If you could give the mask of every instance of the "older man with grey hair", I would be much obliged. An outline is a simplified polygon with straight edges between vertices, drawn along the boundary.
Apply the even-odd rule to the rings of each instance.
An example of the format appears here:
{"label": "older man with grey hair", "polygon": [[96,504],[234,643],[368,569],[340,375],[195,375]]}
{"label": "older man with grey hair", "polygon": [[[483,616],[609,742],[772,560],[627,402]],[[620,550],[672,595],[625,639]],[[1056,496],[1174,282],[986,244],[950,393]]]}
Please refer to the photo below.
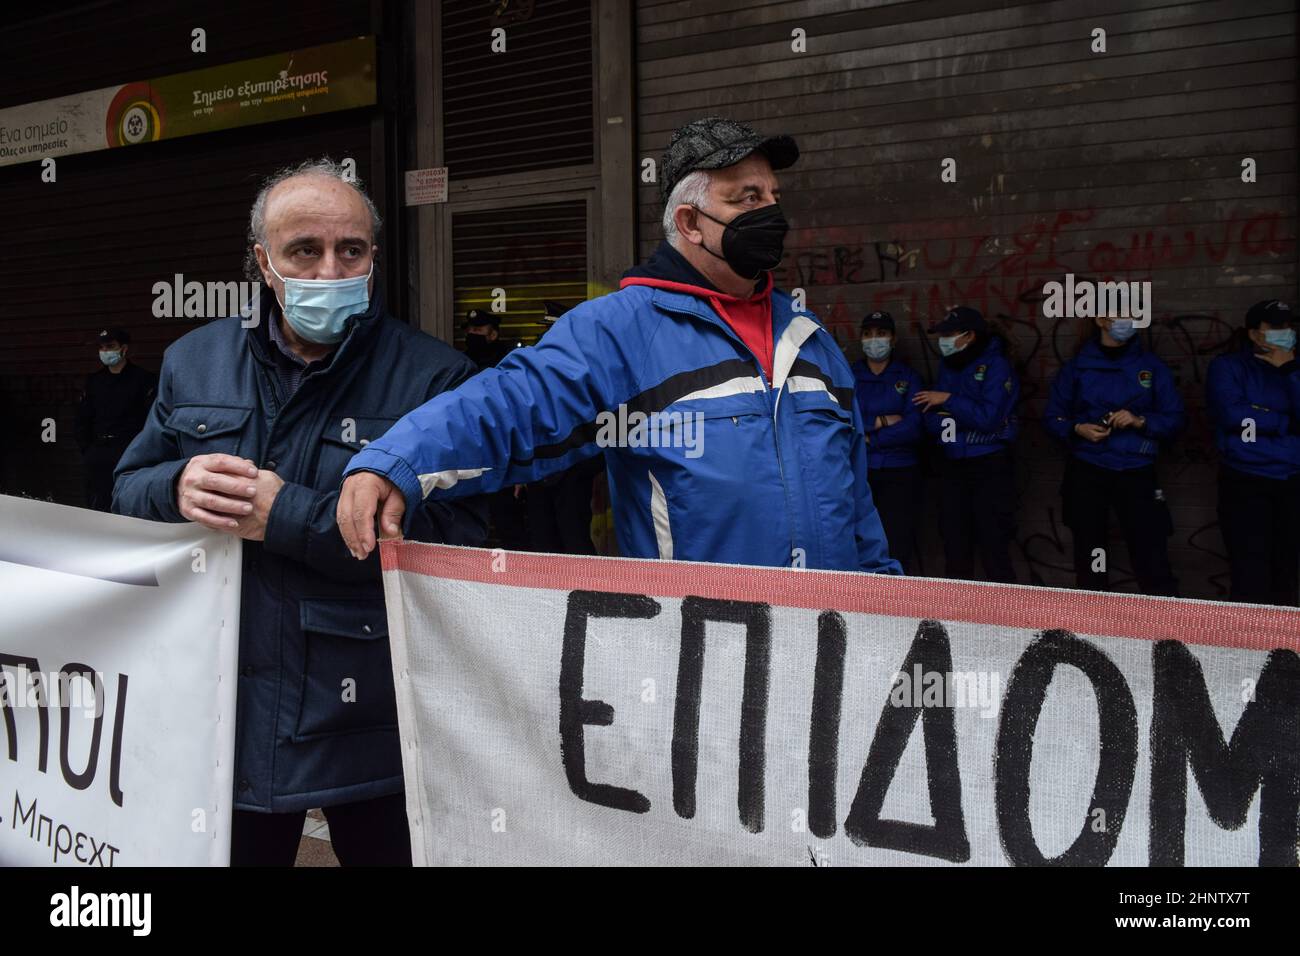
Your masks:
{"label": "older man with grey hair", "polygon": [[[166,350],[156,399],[144,430],[126,450],[116,470],[115,512],[168,522],[193,521],[244,541],[231,860],[235,864],[293,865],[307,809],[324,808],[335,852],[343,864],[410,864],[395,702],[379,561],[354,562],[334,522],[341,472],[353,455],[411,409],[468,379],[475,367],[447,345],[387,316],[375,275],[379,215],[369,197],[330,160],[318,160],[283,170],[265,183],[250,210],[249,261],[265,284],[249,315],[220,318],[184,336]],[[405,533],[419,540],[479,545],[486,537],[485,510],[479,501],[425,504],[408,515]]]}

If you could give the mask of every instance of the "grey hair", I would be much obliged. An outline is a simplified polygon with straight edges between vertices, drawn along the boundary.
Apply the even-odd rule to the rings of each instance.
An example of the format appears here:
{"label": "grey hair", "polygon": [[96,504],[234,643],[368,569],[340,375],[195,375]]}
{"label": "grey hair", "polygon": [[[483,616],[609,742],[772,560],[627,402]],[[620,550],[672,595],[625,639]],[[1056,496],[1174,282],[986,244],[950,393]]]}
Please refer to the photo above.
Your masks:
{"label": "grey hair", "polygon": [[677,205],[686,204],[702,208],[708,204],[711,174],[704,170],[694,170],[681,179],[673,188],[665,205],[662,221],[664,237],[670,244],[677,245],[680,234],[673,215]]}
{"label": "grey hair", "polygon": [[362,184],[344,165],[327,156],[280,169],[264,181],[250,210],[246,252],[244,267],[245,278],[252,281],[261,281],[263,277],[253,248],[255,244],[266,245],[266,226],[265,215],[267,200],[273,188],[290,179],[302,176],[316,176],[334,179],[346,184],[355,190],[365,205],[370,217],[372,243],[377,241],[382,225],[382,220],[376,206],[364,189]]}

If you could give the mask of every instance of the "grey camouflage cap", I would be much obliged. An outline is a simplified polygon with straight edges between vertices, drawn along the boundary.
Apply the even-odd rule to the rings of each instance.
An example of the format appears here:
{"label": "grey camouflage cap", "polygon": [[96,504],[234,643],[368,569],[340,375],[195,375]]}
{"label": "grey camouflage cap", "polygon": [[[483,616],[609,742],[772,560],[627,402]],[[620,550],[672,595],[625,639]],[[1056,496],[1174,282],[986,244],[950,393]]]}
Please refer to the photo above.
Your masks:
{"label": "grey camouflage cap", "polygon": [[663,156],[660,181],[661,198],[665,203],[678,182],[692,171],[719,169],[736,164],[756,150],[766,156],[775,171],[793,166],[800,154],[793,138],[787,135],[764,137],[745,124],[719,117],[707,117],[689,123],[676,131]]}

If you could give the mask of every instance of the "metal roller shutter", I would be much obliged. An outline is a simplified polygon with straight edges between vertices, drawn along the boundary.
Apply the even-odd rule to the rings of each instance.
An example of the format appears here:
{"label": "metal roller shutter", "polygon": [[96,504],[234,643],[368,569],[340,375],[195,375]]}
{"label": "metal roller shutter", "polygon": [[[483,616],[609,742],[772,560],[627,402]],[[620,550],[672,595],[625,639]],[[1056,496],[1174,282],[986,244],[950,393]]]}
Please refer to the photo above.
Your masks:
{"label": "metal roller shutter", "polygon": [[532,344],[546,328],[541,321],[544,300],[555,300],[570,308],[582,301],[587,293],[587,242],[586,201],[581,200],[528,206],[454,213],[452,222],[455,287],[456,345],[464,348],[463,316],[470,308],[491,309],[493,288],[505,289],[507,307],[502,317],[501,334],[506,341]]}
{"label": "metal roller shutter", "polygon": [[[595,152],[593,125],[594,113],[591,0],[534,0],[505,4],[468,0],[444,0],[442,7],[443,101],[444,158],[450,176],[456,179],[593,163]],[[491,53],[492,30],[505,30],[506,51]]]}
{"label": "metal roller shutter", "polygon": [[[807,289],[809,304],[857,359],[857,322],[871,308],[889,308],[900,321],[901,355],[930,376],[937,360],[922,331],[946,306],[965,301],[1006,324],[1019,350],[1024,394],[1018,543],[1025,581],[1058,585],[1073,584],[1069,534],[1061,527],[1058,491],[1062,453],[1037,426],[1050,382],[1076,341],[1072,320],[1047,322],[1039,305],[1043,283],[1070,271],[1081,277],[1152,282],[1155,306],[1149,343],[1177,374],[1192,420],[1187,433],[1162,459],[1161,469],[1176,528],[1170,551],[1186,595],[1212,597],[1226,593],[1226,563],[1215,526],[1213,444],[1204,411],[1204,370],[1254,300],[1294,296],[1296,277],[1296,12],[1293,0],[1178,2],[1163,0],[1009,3],[998,0],[920,0],[857,6],[805,0],[756,4],[743,0],[637,0],[639,154],[658,158],[675,127],[699,115],[722,114],[796,136],[804,155],[781,179],[793,226],[778,283]],[[646,253],[660,237],[657,189],[643,185],[639,194],[641,250]],[[942,571],[934,528],[928,535],[927,574]],[[940,183],[940,161],[957,159],[957,183]],[[1100,26],[1107,34],[1107,53],[1091,53],[1091,31]],[[1241,159],[1258,162],[1258,182],[1241,182]],[[1130,588],[1131,574],[1114,562],[1112,584]],[[791,51],[793,30],[806,31],[806,53]]]}

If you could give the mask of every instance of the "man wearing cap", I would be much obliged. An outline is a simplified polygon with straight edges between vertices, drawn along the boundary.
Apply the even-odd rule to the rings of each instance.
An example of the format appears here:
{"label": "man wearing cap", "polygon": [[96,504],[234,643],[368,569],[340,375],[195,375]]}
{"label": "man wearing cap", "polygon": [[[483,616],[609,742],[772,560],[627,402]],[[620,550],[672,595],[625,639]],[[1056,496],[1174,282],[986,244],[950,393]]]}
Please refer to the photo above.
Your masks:
{"label": "man wearing cap", "polygon": [[508,343],[500,339],[500,330],[501,318],[499,314],[479,309],[471,309],[466,313],[465,330],[466,356],[475,363],[479,371],[492,367],[499,363],[513,349]]}
{"label": "man wearing cap", "polygon": [[1297,360],[1297,338],[1293,311],[1287,302],[1274,299],[1256,303],[1246,314],[1240,349],[1216,357],[1209,366],[1206,383],[1207,403],[1221,457],[1218,490],[1218,518],[1229,558],[1231,599],[1244,602],[1296,606],[1300,559],[1300,364]]}
{"label": "man wearing cap", "polygon": [[[617,292],[581,304],[563,316],[536,346],[515,351],[495,368],[409,414],[350,462],[336,512],[344,539],[360,559],[374,549],[376,515],[384,537],[400,534],[400,515],[427,498],[473,493],[540,478],[603,452],[610,480],[620,552],[625,556],[896,573],[866,479],[866,450],[849,367],[833,337],[810,315],[795,311],[790,295],[774,288],[771,272],[781,261],[786,228],[775,171],[792,166],[799,151],[789,136],[764,137],[738,122],[712,117],[690,123],[675,133],[659,170],[665,239],[645,263],[627,272]],[[661,416],[656,434],[611,425],[635,413]]]}
{"label": "man wearing cap", "polygon": [[912,401],[925,413],[925,428],[937,440],[945,458],[940,483],[939,520],[945,555],[945,575],[950,578],[973,579],[976,553],[983,568],[983,580],[1010,583],[1017,581],[1010,551],[1015,525],[1016,497],[1011,452],[1018,430],[1019,383],[1001,336],[993,331],[977,309],[958,305],[929,330],[937,335],[942,358],[935,388],[918,392]]}
{"label": "man wearing cap", "polygon": [[158,376],[129,361],[130,335],[125,329],[111,328],[100,331],[97,338],[100,369],[89,375],[76,417],[75,437],[83,458],[87,508],[107,512],[111,509],[115,467],[127,447],[144,426],[157,390]]}

